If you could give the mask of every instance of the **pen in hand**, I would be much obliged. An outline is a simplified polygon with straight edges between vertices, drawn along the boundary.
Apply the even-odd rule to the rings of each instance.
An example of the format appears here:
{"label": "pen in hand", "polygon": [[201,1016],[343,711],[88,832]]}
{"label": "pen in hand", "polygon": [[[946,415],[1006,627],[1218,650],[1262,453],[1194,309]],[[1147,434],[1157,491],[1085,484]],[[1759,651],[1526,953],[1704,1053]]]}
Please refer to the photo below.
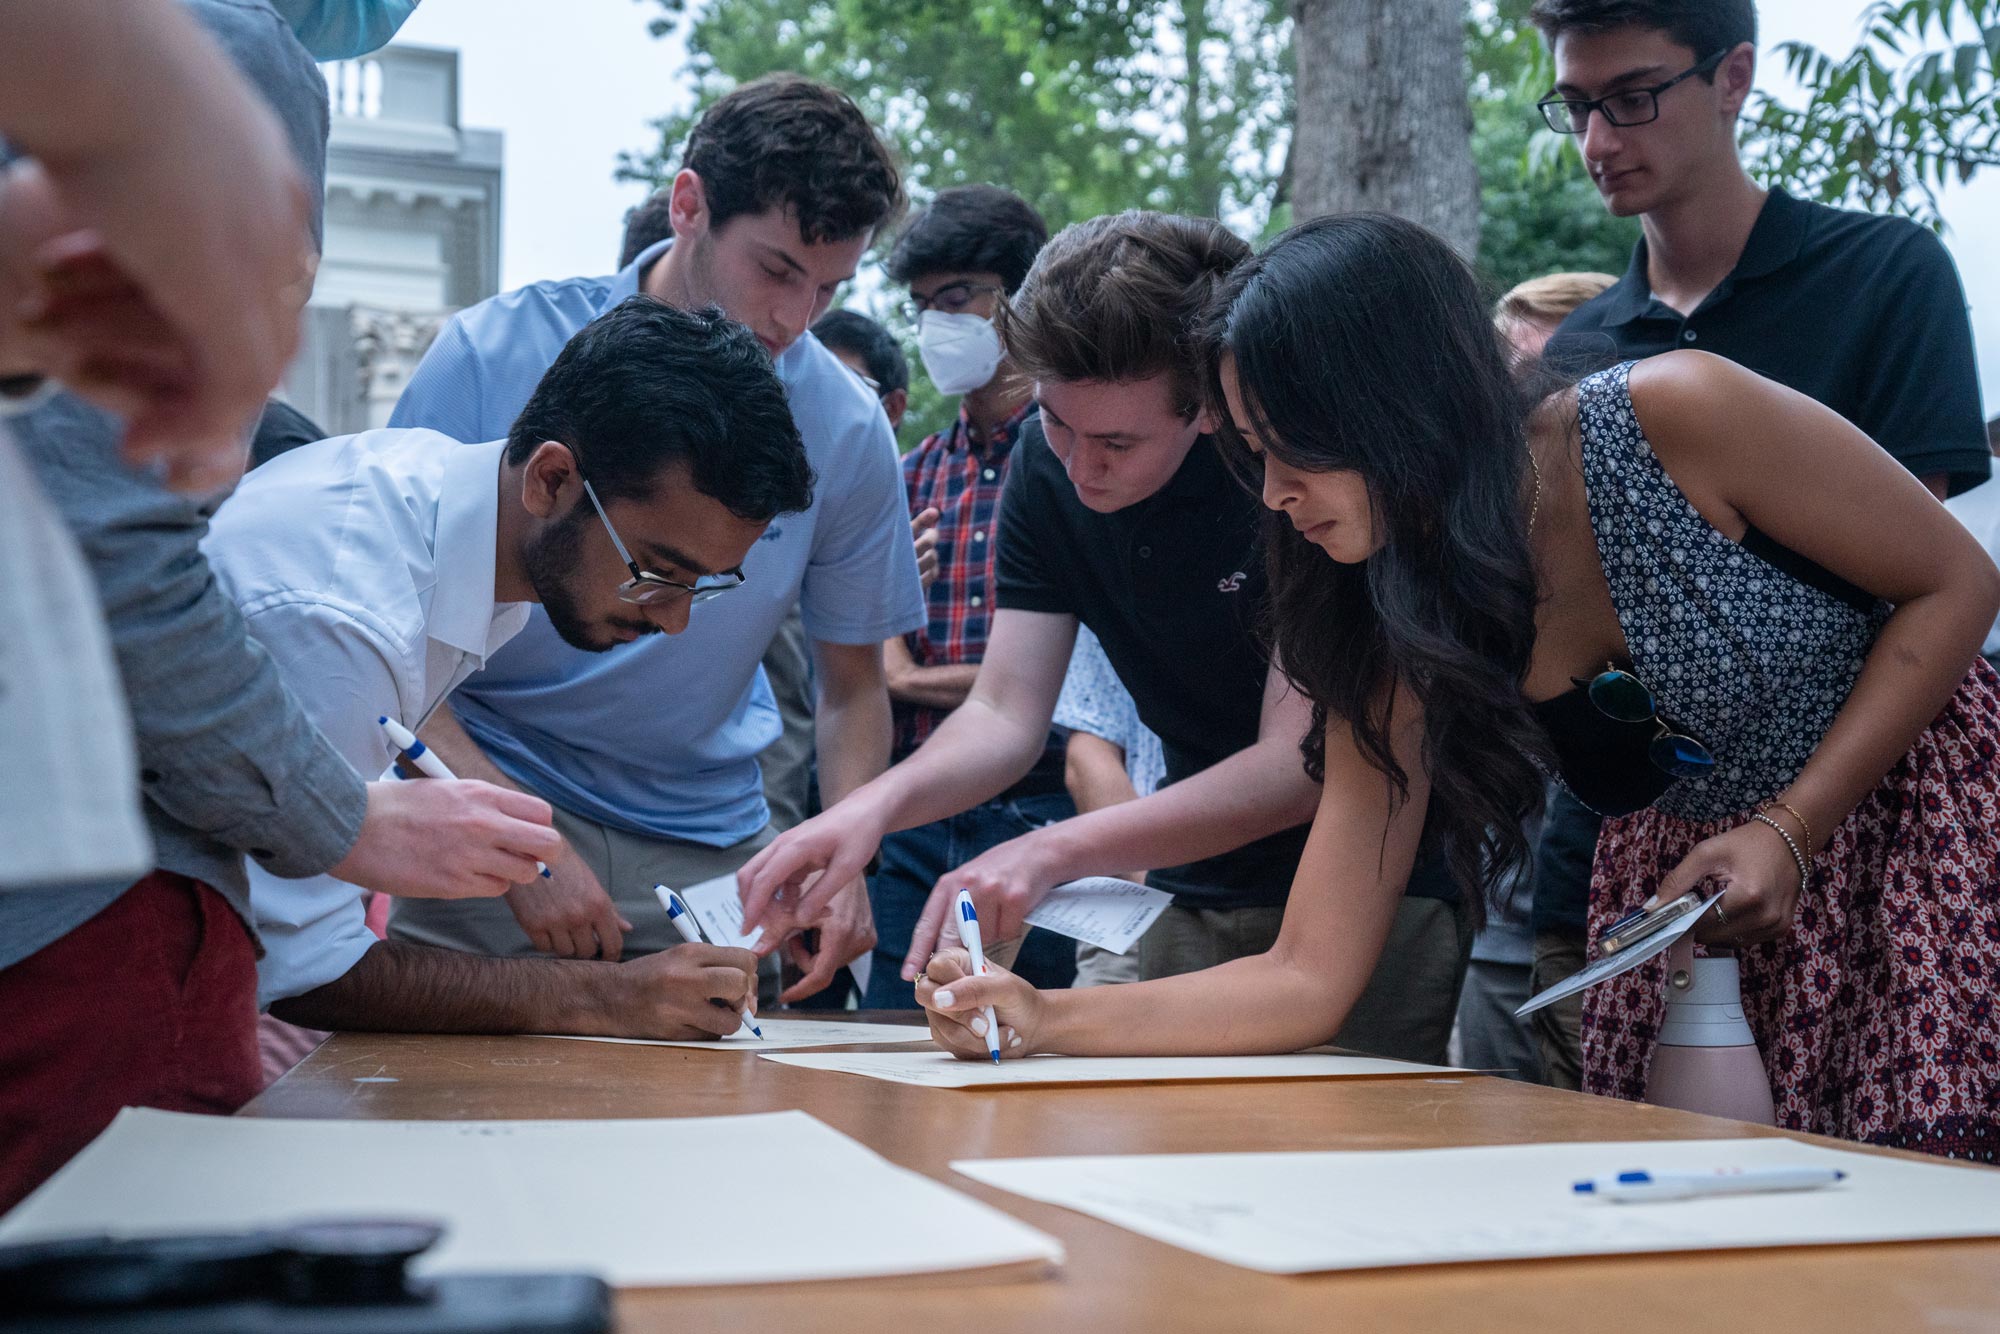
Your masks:
{"label": "pen in hand", "polygon": [[[394,752],[393,768],[399,778],[408,779],[423,777],[438,779],[457,779],[455,775],[439,756],[399,721],[380,715],[377,720],[387,737]],[[536,865],[541,878],[551,878],[551,872],[545,863],[537,860]]]}
{"label": "pen in hand", "polygon": [[[959,918],[959,935],[970,956],[973,976],[991,975],[983,952],[980,928],[975,908],[968,891],[960,890],[956,899]],[[997,1064],[1001,1061],[997,1020],[992,1005],[986,1005],[981,1012],[986,1026],[985,1037],[992,1061]]]}
{"label": "pen in hand", "polygon": [[[654,890],[670,920],[687,943],[708,943],[695,918],[683,899],[673,890],[661,884],[655,884]],[[746,1005],[739,1011],[743,1024],[761,1041],[764,1036],[750,1008]]]}

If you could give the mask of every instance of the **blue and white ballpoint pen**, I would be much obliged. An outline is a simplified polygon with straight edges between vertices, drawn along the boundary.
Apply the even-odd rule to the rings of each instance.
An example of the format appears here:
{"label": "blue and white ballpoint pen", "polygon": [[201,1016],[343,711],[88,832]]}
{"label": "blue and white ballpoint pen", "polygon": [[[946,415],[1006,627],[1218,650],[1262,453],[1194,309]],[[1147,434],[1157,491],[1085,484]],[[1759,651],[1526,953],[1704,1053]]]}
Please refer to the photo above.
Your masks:
{"label": "blue and white ballpoint pen", "polygon": [[[969,891],[960,890],[956,899],[959,918],[959,936],[970,954],[973,976],[990,976],[990,969],[984,957],[979,922]],[[991,1005],[982,1008],[986,1041],[993,1063],[1001,1062],[997,1018]]]}
{"label": "blue and white ballpoint pen", "polygon": [[[393,767],[399,778],[427,777],[437,779],[453,779],[457,777],[434,751],[398,721],[385,716],[379,716],[378,720],[395,753]],[[545,863],[537,860],[536,865],[541,878],[550,878],[551,874]]]}
{"label": "blue and white ballpoint pen", "polygon": [[1840,1169],[1806,1166],[1732,1169],[1709,1172],[1664,1172],[1632,1171],[1573,1183],[1573,1192],[1621,1203],[1664,1201],[1714,1196],[1817,1189],[1837,1183],[1848,1175]]}
{"label": "blue and white ballpoint pen", "polygon": [[[670,920],[687,943],[707,943],[697,921],[683,899],[673,890],[662,884],[655,884],[654,890]],[[764,1036],[747,1004],[739,1012],[743,1023],[760,1041]]]}

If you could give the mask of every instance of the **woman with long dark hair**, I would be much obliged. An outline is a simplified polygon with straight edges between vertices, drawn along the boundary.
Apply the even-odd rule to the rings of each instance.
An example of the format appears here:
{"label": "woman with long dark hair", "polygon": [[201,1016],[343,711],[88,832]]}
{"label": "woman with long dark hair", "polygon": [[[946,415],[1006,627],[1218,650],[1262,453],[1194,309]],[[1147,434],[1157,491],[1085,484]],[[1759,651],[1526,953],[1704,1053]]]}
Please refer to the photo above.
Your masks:
{"label": "woman with long dark hair", "polygon": [[[1393,218],[1349,214],[1294,227],[1234,275],[1212,330],[1211,396],[1224,407],[1222,443],[1267,503],[1275,650],[1317,717],[1303,748],[1325,791],[1277,945],[1267,955],[1139,986],[1043,996],[1010,977],[965,979],[960,955],[936,958],[920,991],[941,1044],[983,1057],[978,1007],[995,1006],[1007,1054],[1280,1051],[1324,1040],[1365,982],[1425,823],[1469,882],[1491,884],[1526,855],[1519,830],[1550,764],[1580,799],[1609,816],[1593,875],[1592,934],[1654,895],[1723,891],[1697,938],[1739,951],[1747,1007],[1786,1127],[1989,1160],[2000,1154],[2000,768],[2000,681],[1976,654],[2000,601],[2000,571],[1917,481],[1833,411],[1721,359],[1684,351],[1607,371],[1538,401],[1511,380],[1472,272],[1429,232]],[[1657,970],[1637,970],[1587,993],[1586,1087],[1639,1098],[1663,998]]]}

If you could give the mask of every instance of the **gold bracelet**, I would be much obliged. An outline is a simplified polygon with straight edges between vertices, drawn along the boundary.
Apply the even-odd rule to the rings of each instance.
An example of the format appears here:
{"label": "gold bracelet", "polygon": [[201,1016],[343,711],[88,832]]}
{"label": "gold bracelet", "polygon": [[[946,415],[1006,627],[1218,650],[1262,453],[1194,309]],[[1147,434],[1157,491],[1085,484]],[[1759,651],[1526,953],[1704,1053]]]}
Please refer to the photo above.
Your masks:
{"label": "gold bracelet", "polygon": [[1760,811],[1751,815],[1750,820],[1766,825],[1779,834],[1793,856],[1801,878],[1801,894],[1809,878],[1809,872],[1806,858],[1789,832],[1773,819]]}
{"label": "gold bracelet", "polygon": [[1798,809],[1782,799],[1775,798],[1767,803],[1764,809],[1774,806],[1784,809],[1798,821],[1802,828],[1804,848],[1810,855],[1815,847],[1809,822]]}

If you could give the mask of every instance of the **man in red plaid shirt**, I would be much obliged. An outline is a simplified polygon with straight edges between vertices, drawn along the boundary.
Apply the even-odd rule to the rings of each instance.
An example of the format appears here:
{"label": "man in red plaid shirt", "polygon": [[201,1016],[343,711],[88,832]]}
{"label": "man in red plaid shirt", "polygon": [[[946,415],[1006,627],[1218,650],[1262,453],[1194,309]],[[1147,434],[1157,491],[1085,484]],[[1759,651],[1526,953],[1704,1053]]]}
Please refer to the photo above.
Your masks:
{"label": "man in red plaid shirt", "polygon": [[[983,656],[993,613],[994,538],[1000,498],[1021,426],[1035,409],[1031,384],[1014,375],[992,323],[997,307],[1018,287],[1048,236],[1045,222],[1029,204],[1007,190],[981,185],[946,189],[902,231],[887,263],[890,280],[907,288],[925,370],[943,393],[961,395],[957,419],[904,456],[903,472],[912,514],[935,510],[938,575],[928,591],[929,623],[924,630],[884,642],[885,666],[895,725],[893,761],[909,755],[968,694]],[[899,977],[913,929],[938,877],[991,847],[1075,812],[1064,786],[1061,737],[1054,734],[1030,775],[996,799],[948,819],[890,835],[881,845],[881,865],[869,884],[878,937],[864,1008],[916,1008],[913,986]],[[1067,986],[1074,975],[1074,945],[1066,939],[1031,930],[1013,967],[1041,987]]]}

